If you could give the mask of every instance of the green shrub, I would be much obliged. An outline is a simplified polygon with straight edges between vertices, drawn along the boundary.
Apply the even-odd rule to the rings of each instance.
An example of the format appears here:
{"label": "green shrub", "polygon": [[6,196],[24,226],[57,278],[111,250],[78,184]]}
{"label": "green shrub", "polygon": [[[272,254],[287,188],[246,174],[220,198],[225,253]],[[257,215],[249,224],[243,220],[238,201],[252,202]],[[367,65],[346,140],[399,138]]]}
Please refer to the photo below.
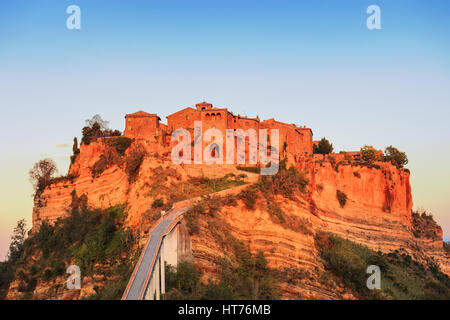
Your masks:
{"label": "green shrub", "polygon": [[264,194],[270,196],[279,194],[289,199],[294,200],[297,193],[305,193],[306,187],[309,183],[304,172],[301,172],[292,166],[287,170],[285,166],[285,161],[281,161],[280,164],[279,171],[274,175],[268,175],[260,176],[257,184],[256,184],[260,191]]}
{"label": "green shrub", "polygon": [[152,208],[161,208],[164,204],[164,202],[162,198],[157,198],[159,199],[155,199],[152,204]]}
{"label": "green shrub", "polygon": [[237,201],[237,197],[234,195],[233,195],[229,194],[231,195],[226,195],[226,196],[222,198],[222,205],[227,206],[236,206],[238,205]]}
{"label": "green shrub", "polygon": [[413,228],[412,232],[416,238],[420,238],[420,237],[432,239],[437,239],[439,238],[438,234],[442,232],[441,228],[434,219],[432,213],[429,214],[424,210],[420,211],[412,211],[411,215]]}
{"label": "green shrub", "polygon": [[98,161],[94,163],[93,167],[91,169],[93,179],[94,178],[100,176],[109,166],[109,165],[106,159],[103,155],[101,155],[99,160]]}
{"label": "green shrub", "polygon": [[388,146],[385,150],[385,155],[384,160],[390,162],[399,168],[403,168],[408,162],[408,159],[405,152],[400,151],[396,148],[391,145],[392,146]]}
{"label": "green shrub", "polygon": [[167,265],[165,270],[166,278],[166,289],[167,293],[164,298],[168,300],[188,300],[192,299],[201,300],[246,299],[258,300],[263,299],[279,299],[280,293],[277,284],[278,280],[274,272],[267,267],[267,263],[263,253],[259,251],[254,257],[247,249],[242,249],[238,256],[236,264],[232,264],[229,260],[220,260],[218,263],[218,281],[210,281],[206,284],[201,281],[203,272],[199,270],[191,263],[187,262],[180,263],[177,268]]}
{"label": "green shrub", "polygon": [[373,163],[371,162],[382,160],[380,157],[380,153],[372,146],[366,145],[362,148],[361,149],[361,159],[366,162],[369,163]]}
{"label": "green shrub", "polygon": [[82,141],[85,145],[89,145],[93,141],[101,137],[108,137],[121,136],[121,132],[118,130],[112,130],[108,128],[108,121],[104,121],[101,116],[97,114],[91,119],[86,120],[86,126],[82,130]]}
{"label": "green shrub", "polygon": [[122,136],[118,136],[120,137],[114,137],[106,139],[105,140],[106,144],[114,148],[119,155],[122,156],[126,153],[125,152],[130,146],[132,142],[130,138]]}
{"label": "green shrub", "polygon": [[347,195],[343,192],[341,190],[337,190],[336,193],[336,197],[338,200],[341,207],[344,208],[346,204],[347,200]]}
{"label": "green shrub", "polygon": [[126,165],[125,170],[128,176],[129,180],[130,183],[134,182],[138,176],[140,167],[146,155],[146,153],[145,149],[141,146],[138,146],[131,151],[130,151],[127,157],[126,158],[125,163]]}
{"label": "green shrub", "polygon": [[279,223],[283,223],[286,221],[284,217],[284,214],[282,210],[274,200],[270,201],[267,201],[267,209],[270,215],[276,217]]}
{"label": "green shrub", "polygon": [[238,194],[238,199],[242,200],[247,208],[253,210],[255,209],[255,205],[257,196],[257,189],[252,186],[250,186],[243,190]]}
{"label": "green shrub", "polygon": [[199,227],[198,216],[204,214],[205,214],[206,210],[204,204],[200,202],[195,204],[190,208],[188,210],[184,215],[184,219],[185,219],[188,230],[191,235],[198,233],[200,229]]}
{"label": "green shrub", "polygon": [[313,145],[313,153],[316,154],[321,154],[323,155],[331,153],[333,150],[334,149],[332,144],[325,138],[325,137],[321,139],[317,145]]}
{"label": "green shrub", "polygon": [[202,271],[198,270],[192,263],[186,262],[182,262],[178,264],[176,269],[171,266],[165,266],[166,276],[166,288],[167,292],[165,299],[173,300],[186,299],[201,299],[203,287],[201,281]]}
{"label": "green shrub", "polygon": [[[341,238],[333,234],[318,232],[315,238],[315,242],[321,256],[325,262],[326,270],[334,276],[348,288],[352,291],[355,296],[364,299],[450,299],[450,278],[441,272],[437,264],[429,263],[427,268],[417,261],[412,260],[411,256],[404,254],[399,255],[397,251],[386,254],[374,251],[365,246]],[[366,270],[369,265],[377,265],[381,271],[381,290],[369,290],[366,285],[367,277]]]}

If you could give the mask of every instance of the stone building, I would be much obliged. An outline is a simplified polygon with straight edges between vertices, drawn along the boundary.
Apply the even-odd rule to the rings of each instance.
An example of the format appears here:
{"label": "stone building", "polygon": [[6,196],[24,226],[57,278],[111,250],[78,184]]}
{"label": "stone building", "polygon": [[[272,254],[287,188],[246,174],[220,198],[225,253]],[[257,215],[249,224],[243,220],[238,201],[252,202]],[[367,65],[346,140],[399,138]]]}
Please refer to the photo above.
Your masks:
{"label": "stone building", "polygon": [[[193,151],[194,129],[196,121],[201,122],[202,136],[209,129],[215,129],[219,131],[223,138],[223,160],[225,163],[226,141],[226,130],[231,129],[235,132],[239,129],[246,131],[254,128],[259,142],[259,129],[267,129],[268,150],[271,148],[271,142],[270,129],[279,129],[279,153],[281,158],[285,157],[288,153],[297,157],[304,157],[311,156],[313,152],[312,129],[304,127],[299,127],[294,124],[288,124],[271,119],[260,121],[259,117],[252,118],[236,115],[226,108],[216,108],[210,103],[202,102],[196,104],[196,108],[188,107],[167,116],[167,125],[160,122],[161,120],[156,114],[152,114],[141,111],[131,114],[125,115],[126,125],[124,135],[133,139],[138,139],[142,141],[150,148],[155,151],[169,152],[179,141],[171,141],[171,133],[178,129],[183,129],[188,130],[192,138],[191,144],[192,146],[192,158],[194,153]],[[248,153],[250,140],[246,136],[245,141],[246,158],[245,162],[249,164],[249,158]],[[211,147],[211,143],[203,138],[202,147],[202,151]],[[220,149],[212,147],[211,152],[213,157],[216,156]],[[235,153],[237,149],[237,141],[235,141]]]}

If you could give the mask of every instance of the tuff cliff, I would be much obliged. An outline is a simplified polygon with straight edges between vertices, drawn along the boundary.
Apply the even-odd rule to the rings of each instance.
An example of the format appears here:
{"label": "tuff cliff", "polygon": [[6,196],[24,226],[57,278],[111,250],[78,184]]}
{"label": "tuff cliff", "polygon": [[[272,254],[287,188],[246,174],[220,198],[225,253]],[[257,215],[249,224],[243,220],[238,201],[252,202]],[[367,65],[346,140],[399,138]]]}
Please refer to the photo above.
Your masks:
{"label": "tuff cliff", "polygon": [[[301,274],[296,281],[291,280],[283,282],[283,297],[290,299],[327,299],[354,298],[343,285],[321,279],[324,268],[313,238],[317,232],[330,232],[357,243],[365,245],[374,250],[386,253],[397,251],[425,264],[431,259],[438,261],[443,272],[450,274],[449,256],[443,250],[442,231],[439,227],[433,238],[421,238],[414,235],[411,215],[412,201],[408,172],[385,163],[381,163],[372,167],[350,164],[334,166],[329,162],[311,162],[300,165],[309,170],[309,194],[302,199],[295,201],[279,196],[274,199],[293,226],[289,227],[274,220],[268,211],[264,200],[258,199],[254,211],[242,205],[235,207],[224,207],[220,212],[220,217],[229,227],[232,235],[248,244],[252,253],[260,250],[264,252],[270,265],[277,269],[301,270]],[[206,274],[205,278],[215,275],[217,271],[214,260],[232,253],[223,250],[220,243],[211,231],[212,223],[203,220],[200,233],[192,237],[192,245],[194,258]],[[336,195],[337,189],[347,195],[346,205],[342,207]]]}
{"label": "tuff cliff", "polygon": [[[104,209],[119,204],[127,204],[127,217],[126,226],[137,230],[145,230],[149,227],[148,223],[141,225],[149,216],[153,202],[157,199],[161,199],[165,205],[160,208],[168,210],[174,202],[210,193],[210,190],[195,186],[195,182],[191,182],[191,178],[206,176],[212,178],[222,177],[228,174],[238,175],[243,173],[232,166],[223,166],[219,171],[212,167],[200,165],[176,165],[169,158],[148,152],[139,167],[137,177],[131,182],[125,169],[126,165],[120,161],[108,166],[98,175],[93,175],[93,169],[109,147],[102,139],[86,145],[82,143],[79,154],[71,165],[67,176],[57,180],[45,189],[35,200],[35,205],[33,209],[33,229],[38,228],[43,219],[53,222],[62,217],[66,217],[74,196],[86,195],[88,207]],[[123,156],[124,160],[140,142],[132,144]]]}
{"label": "tuff cliff", "polygon": [[[387,163],[364,164],[342,161],[338,163],[326,159],[314,160],[313,156],[289,162],[295,167],[306,172],[309,181],[305,195],[291,199],[278,195],[273,196],[273,200],[284,214],[285,222],[280,224],[269,211],[265,199],[257,196],[254,209],[248,209],[240,199],[234,206],[224,205],[218,211],[216,220],[207,217],[199,220],[199,232],[191,236],[194,264],[204,271],[204,280],[217,277],[217,258],[233,254],[223,241],[227,236],[218,234],[218,221],[222,222],[233,237],[244,242],[252,252],[263,251],[270,267],[285,272],[297,271],[281,284],[283,298],[292,299],[304,298],[317,299],[355,298],[343,284],[322,280],[324,265],[315,245],[315,235],[320,231],[330,232],[375,250],[387,253],[396,251],[410,255],[415,260],[426,263],[432,259],[438,262],[442,271],[450,275],[449,257],[443,249],[442,230],[437,227],[432,238],[414,235],[414,225],[411,213],[412,202],[409,172]],[[180,205],[192,205],[192,198],[229,188],[220,195],[237,193],[243,188],[242,183],[255,183],[259,175],[241,171],[232,166],[215,167],[204,165],[176,165],[161,155],[147,153],[139,168],[137,177],[133,180],[128,176],[123,163],[111,165],[98,175],[93,175],[92,169],[104,153],[107,145],[100,139],[82,147],[80,153],[70,167],[69,178],[60,180],[47,187],[37,199],[33,212],[33,228],[38,228],[42,220],[54,221],[58,218],[66,216],[74,198],[85,194],[89,206],[95,208],[106,208],[120,204],[126,204],[127,218],[124,226],[133,230],[145,240],[147,230],[158,217],[160,210],[169,208],[175,202],[186,201]],[[208,179],[207,186],[196,180],[205,178],[221,183],[222,188],[212,187]],[[124,158],[132,152],[135,142],[125,151]],[[345,195],[345,204],[341,203],[337,194]],[[162,207],[153,205],[157,199],[161,199]],[[232,183],[227,180],[219,180],[225,177],[235,177]]]}

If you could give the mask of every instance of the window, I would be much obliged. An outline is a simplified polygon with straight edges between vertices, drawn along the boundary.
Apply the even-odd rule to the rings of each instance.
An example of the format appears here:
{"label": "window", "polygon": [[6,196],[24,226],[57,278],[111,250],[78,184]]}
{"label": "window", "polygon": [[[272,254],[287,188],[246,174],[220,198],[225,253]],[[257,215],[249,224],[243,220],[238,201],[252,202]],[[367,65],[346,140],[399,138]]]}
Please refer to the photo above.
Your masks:
{"label": "window", "polygon": [[219,148],[220,147],[216,144],[213,144],[211,149],[211,157],[213,158],[220,157]]}
{"label": "window", "polygon": [[210,115],[208,112],[205,117],[206,120],[210,120]]}
{"label": "window", "polygon": [[217,113],[217,120],[221,120],[221,114],[219,113]]}

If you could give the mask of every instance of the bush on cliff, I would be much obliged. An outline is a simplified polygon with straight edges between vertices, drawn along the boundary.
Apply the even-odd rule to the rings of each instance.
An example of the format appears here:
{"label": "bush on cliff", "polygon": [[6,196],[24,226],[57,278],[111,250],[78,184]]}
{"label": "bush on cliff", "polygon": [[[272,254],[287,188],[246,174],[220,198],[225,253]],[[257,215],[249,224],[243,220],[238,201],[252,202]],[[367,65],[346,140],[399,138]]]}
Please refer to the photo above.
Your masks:
{"label": "bush on cliff", "polygon": [[[325,279],[333,280],[343,283],[346,288],[350,289],[355,296],[362,299],[450,299],[450,278],[441,272],[435,263],[431,261],[425,266],[414,260],[408,255],[404,253],[394,252],[387,254],[376,252],[364,246],[328,233],[318,232],[315,238],[315,242],[321,256],[324,260],[324,264],[327,271]],[[369,265],[377,265],[381,271],[381,289],[369,290],[365,284],[369,276],[366,272]]]}
{"label": "bush on cliff", "polygon": [[344,208],[346,204],[347,200],[347,195],[343,192],[340,190],[336,190],[336,197],[341,207]]}
{"label": "bush on cliff", "polygon": [[131,144],[131,139],[124,137],[116,137],[105,140],[105,146],[102,154],[97,162],[92,166],[91,170],[93,178],[100,176],[106,169],[114,165],[122,165],[122,158],[128,148]]}
{"label": "bush on cliff", "polygon": [[125,170],[128,176],[129,182],[131,183],[135,181],[139,173],[139,170],[142,163],[146,155],[146,153],[145,149],[141,146],[136,146],[133,150],[129,152],[125,160]]}
{"label": "bush on cliff", "polygon": [[161,208],[164,204],[164,200],[161,198],[157,198],[159,199],[155,199],[152,204],[152,208]]}
{"label": "bush on cliff", "polygon": [[125,152],[130,146],[132,142],[130,138],[122,136],[117,136],[119,137],[114,137],[106,139],[105,138],[105,143],[113,148],[120,155],[118,156],[122,156],[126,153]]}
{"label": "bush on cliff", "polygon": [[331,153],[333,150],[334,149],[332,144],[331,144],[325,137],[321,139],[317,145],[315,143],[313,146],[313,153],[316,154],[321,154],[323,155]]}
{"label": "bush on cliff", "polygon": [[274,175],[264,175],[260,176],[258,181],[257,186],[262,193],[269,196],[276,195],[278,194],[295,201],[295,195],[299,193],[305,193],[307,186],[309,182],[304,172],[298,171],[295,167],[291,166],[288,170],[286,166],[284,159],[280,164],[278,172]]}
{"label": "bush on cliff", "polygon": [[242,200],[246,207],[251,210],[254,210],[257,196],[257,191],[258,191],[254,186],[250,186],[243,190],[237,195],[238,199]]}
{"label": "bush on cliff", "polygon": [[191,206],[184,215],[188,230],[191,235],[200,232],[199,217],[202,216],[215,217],[216,212],[218,212],[223,205],[230,205],[230,197],[209,196],[205,196],[199,201],[198,201]]}
{"label": "bush on cliff", "polygon": [[374,148],[373,146],[366,145],[362,148],[361,149],[361,159],[366,162],[368,163],[372,163],[372,162],[381,160],[379,151]]}
{"label": "bush on cliff", "polygon": [[74,140],[73,147],[73,154],[70,158],[72,164],[74,163],[77,157],[80,153],[80,150],[78,146],[78,141],[77,137],[74,137],[73,142]]}
{"label": "bush on cliff", "polygon": [[391,162],[391,163],[399,168],[403,168],[408,162],[408,159],[406,153],[400,151],[396,148],[391,145],[392,146],[388,146],[385,150],[385,154],[384,161]]}
{"label": "bush on cliff", "polygon": [[413,228],[413,233],[417,238],[424,237],[422,238],[437,239],[438,237],[438,231],[439,233],[443,230],[441,228],[434,219],[432,213],[428,214],[424,209],[419,209],[417,210],[411,212]]}
{"label": "bush on cliff", "polygon": [[120,136],[121,134],[120,130],[112,130],[108,128],[108,121],[103,120],[100,115],[97,114],[91,119],[86,120],[86,126],[82,130],[82,141],[85,145],[89,145],[93,141],[101,137],[107,137]]}

